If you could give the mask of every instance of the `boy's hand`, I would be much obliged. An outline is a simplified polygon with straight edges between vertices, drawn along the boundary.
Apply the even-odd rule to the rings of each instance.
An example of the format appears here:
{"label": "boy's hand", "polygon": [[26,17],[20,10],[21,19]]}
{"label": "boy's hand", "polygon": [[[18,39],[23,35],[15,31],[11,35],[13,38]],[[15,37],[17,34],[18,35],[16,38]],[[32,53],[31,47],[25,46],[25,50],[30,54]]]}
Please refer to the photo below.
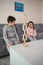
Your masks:
{"label": "boy's hand", "polygon": [[17,43],[20,44],[20,41]]}
{"label": "boy's hand", "polygon": [[13,45],[10,43],[9,42],[7,46],[10,47]]}

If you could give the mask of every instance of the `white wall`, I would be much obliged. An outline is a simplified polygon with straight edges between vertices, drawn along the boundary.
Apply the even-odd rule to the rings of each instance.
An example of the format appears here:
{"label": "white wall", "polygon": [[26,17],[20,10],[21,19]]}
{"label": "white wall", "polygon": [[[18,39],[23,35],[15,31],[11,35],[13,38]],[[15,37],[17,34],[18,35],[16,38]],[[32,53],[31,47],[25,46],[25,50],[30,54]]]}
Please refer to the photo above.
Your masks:
{"label": "white wall", "polygon": [[[24,18],[23,19],[23,14],[25,13],[26,15],[27,21],[25,22],[28,22],[30,20],[34,21],[36,23],[40,23],[41,21],[41,12],[42,8],[41,10],[42,6],[42,0],[0,0],[0,24],[3,24],[7,23],[7,17],[10,15],[14,16],[15,18],[16,16],[17,21],[16,19],[16,23],[22,23]],[[14,8],[14,2],[17,2],[15,1],[19,2],[24,3],[24,9],[24,13],[20,12],[15,11]]]}
{"label": "white wall", "polygon": [[[42,4],[42,0],[28,0],[26,5],[25,8],[25,13],[27,10],[27,13],[26,13],[28,16],[28,20],[32,20],[36,23],[40,23],[41,21],[41,14]],[[26,8],[27,8],[27,9],[26,10]]]}
{"label": "white wall", "polygon": [[42,19],[41,20],[43,24],[43,0],[42,1]]}

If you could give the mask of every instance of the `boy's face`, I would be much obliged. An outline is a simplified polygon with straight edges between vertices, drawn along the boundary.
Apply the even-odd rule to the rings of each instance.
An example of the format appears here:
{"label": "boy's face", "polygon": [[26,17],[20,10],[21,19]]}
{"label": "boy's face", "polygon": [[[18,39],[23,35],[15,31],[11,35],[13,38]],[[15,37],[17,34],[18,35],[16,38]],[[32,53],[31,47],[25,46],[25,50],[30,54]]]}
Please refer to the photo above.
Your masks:
{"label": "boy's face", "polygon": [[15,23],[15,21],[11,22],[8,23],[9,26],[13,26]]}

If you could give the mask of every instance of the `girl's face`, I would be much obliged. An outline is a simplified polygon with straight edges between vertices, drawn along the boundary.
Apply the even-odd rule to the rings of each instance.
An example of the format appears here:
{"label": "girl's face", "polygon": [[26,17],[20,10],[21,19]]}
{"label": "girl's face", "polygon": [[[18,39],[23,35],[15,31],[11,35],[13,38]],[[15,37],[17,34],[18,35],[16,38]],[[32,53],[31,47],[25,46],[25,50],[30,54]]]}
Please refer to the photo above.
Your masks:
{"label": "girl's face", "polygon": [[33,28],[33,24],[31,23],[29,23],[29,27],[32,28]]}

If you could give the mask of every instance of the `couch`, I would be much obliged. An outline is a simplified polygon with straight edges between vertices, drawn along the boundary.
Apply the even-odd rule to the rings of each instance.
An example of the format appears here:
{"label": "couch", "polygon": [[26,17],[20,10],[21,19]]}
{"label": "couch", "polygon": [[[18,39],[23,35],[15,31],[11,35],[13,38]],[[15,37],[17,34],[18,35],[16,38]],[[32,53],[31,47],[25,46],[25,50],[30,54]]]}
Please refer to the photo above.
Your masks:
{"label": "couch", "polygon": [[[5,24],[0,24],[0,57],[7,56],[9,55],[9,51],[8,53],[5,42],[3,38],[3,29],[4,25],[7,25]],[[43,39],[43,24],[35,24],[35,27],[37,32],[36,39],[38,40]],[[23,36],[23,32],[22,25],[24,24],[15,24],[16,29],[19,37],[20,42],[23,43],[22,34]]]}

